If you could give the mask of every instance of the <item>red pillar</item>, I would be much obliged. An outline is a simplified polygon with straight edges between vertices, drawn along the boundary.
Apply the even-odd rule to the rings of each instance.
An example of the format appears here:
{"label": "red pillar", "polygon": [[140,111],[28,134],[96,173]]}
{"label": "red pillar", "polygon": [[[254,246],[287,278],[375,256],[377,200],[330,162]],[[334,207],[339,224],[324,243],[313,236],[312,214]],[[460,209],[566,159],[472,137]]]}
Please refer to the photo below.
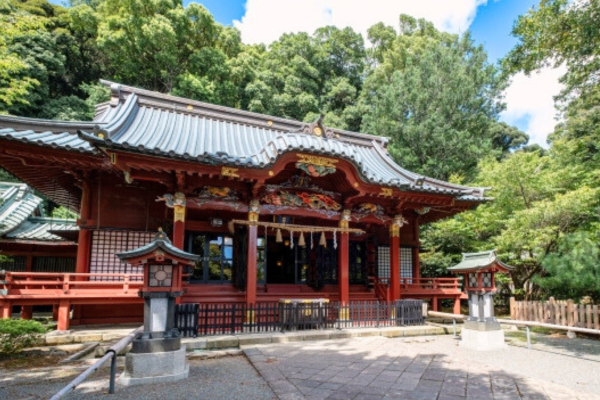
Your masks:
{"label": "red pillar", "polygon": [[399,232],[396,236],[392,231],[390,238],[390,279],[389,283],[390,291],[390,296],[392,301],[400,299],[400,241]]}
{"label": "red pillar", "polygon": [[[89,256],[91,241],[91,231],[84,227],[88,225],[88,219],[90,218],[91,210],[91,198],[89,184],[86,180],[82,184],[82,194],[80,208],[80,217],[78,221],[79,228],[76,264],[75,273],[89,273]],[[75,280],[86,280],[85,278],[77,276]]]}
{"label": "red pillar", "polygon": [[32,319],[32,306],[21,306],[20,318],[25,320],[29,320]]}
{"label": "red pillar", "polygon": [[453,313],[456,314],[461,314],[461,306],[460,297],[456,297],[454,300]]}
{"label": "red pillar", "polygon": [[[80,227],[78,235],[78,242],[76,264],[76,273],[89,273],[89,254],[91,243],[91,231],[88,229]],[[75,280],[86,280],[81,277]]]}
{"label": "red pillar", "polygon": [[70,302],[67,300],[61,300],[58,307],[58,319],[57,330],[61,331],[69,329],[69,324]]}
{"label": "red pillar", "polygon": [[248,226],[248,237],[247,260],[246,292],[246,304],[251,305],[256,303],[256,297],[257,286],[256,282],[257,266],[257,225]]}
{"label": "red pillar", "polygon": [[432,311],[438,311],[438,299],[435,295],[432,299]]}
{"label": "red pillar", "polygon": [[340,302],[344,305],[348,305],[350,300],[349,297],[349,233],[340,233],[340,240],[338,250],[339,266],[338,279]]}
{"label": "red pillar", "polygon": [[[420,242],[419,238],[420,234],[419,223],[419,216],[414,219],[413,233],[416,246],[413,250],[413,258],[412,277],[416,279],[420,279],[420,271],[419,250]],[[415,284],[419,282],[413,282]]]}
{"label": "red pillar", "polygon": [[11,318],[12,314],[12,305],[9,301],[5,301],[0,304],[0,318]]}
{"label": "red pillar", "polygon": [[178,248],[182,250],[183,250],[184,245],[185,227],[185,222],[183,221],[176,221],[175,223],[174,221],[173,232],[173,245]]}

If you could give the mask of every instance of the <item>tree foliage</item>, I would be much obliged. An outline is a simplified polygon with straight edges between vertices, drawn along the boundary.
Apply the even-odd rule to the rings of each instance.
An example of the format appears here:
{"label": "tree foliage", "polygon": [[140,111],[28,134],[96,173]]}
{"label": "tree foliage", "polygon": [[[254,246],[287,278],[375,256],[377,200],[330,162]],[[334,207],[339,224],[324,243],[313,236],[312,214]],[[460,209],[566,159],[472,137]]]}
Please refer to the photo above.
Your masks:
{"label": "tree foliage", "polygon": [[362,127],[364,131],[392,137],[389,152],[403,167],[440,179],[448,179],[452,173],[460,173],[471,177],[479,160],[489,154],[499,155],[526,142],[526,135],[522,133],[517,134],[496,122],[499,112],[504,108],[500,94],[505,86],[498,69],[487,61],[487,56],[482,47],[474,44],[468,33],[458,36],[439,31],[429,22],[402,15],[400,19],[400,33],[392,39],[392,30],[378,24],[369,31],[374,47],[372,53],[378,66],[367,79],[361,97],[364,111]]}

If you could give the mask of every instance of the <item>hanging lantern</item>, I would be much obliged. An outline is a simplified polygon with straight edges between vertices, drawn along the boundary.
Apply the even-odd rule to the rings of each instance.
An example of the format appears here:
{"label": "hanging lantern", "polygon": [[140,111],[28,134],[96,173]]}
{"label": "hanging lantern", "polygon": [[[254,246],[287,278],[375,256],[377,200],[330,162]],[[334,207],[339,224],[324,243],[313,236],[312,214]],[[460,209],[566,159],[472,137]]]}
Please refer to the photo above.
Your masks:
{"label": "hanging lantern", "polygon": [[277,229],[276,234],[276,242],[278,243],[282,243],[283,241],[282,236],[281,229]]}
{"label": "hanging lantern", "polygon": [[294,247],[294,242],[293,233],[294,232],[290,231],[290,248],[293,249]]}
{"label": "hanging lantern", "polygon": [[307,244],[305,244],[305,240],[303,232],[301,232],[299,239],[298,245],[302,247],[303,247]]}
{"label": "hanging lantern", "polygon": [[334,230],[333,233],[334,249],[337,249],[337,231]]}
{"label": "hanging lantern", "polygon": [[327,244],[325,234],[323,231],[320,238],[320,240],[319,244],[322,246],[326,247]]}
{"label": "hanging lantern", "polygon": [[312,250],[314,246],[313,237],[313,231],[311,231],[310,234],[310,247]]}

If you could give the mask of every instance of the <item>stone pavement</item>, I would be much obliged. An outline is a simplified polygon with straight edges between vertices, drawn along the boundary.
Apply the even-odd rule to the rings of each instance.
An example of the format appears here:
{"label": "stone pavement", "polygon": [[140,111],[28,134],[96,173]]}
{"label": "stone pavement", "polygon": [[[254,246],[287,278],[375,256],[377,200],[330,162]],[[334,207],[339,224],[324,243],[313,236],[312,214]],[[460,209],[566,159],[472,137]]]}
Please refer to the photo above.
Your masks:
{"label": "stone pavement", "polygon": [[[246,355],[280,399],[378,399],[439,400],[461,399],[486,400],[523,399],[536,400],[597,399],[597,386],[585,386],[540,379],[549,376],[539,372],[548,368],[555,368],[558,374],[568,360],[560,360],[564,355],[540,355],[522,348],[510,347],[499,352],[474,353],[458,347],[453,337],[400,338],[368,337],[333,341],[295,343],[248,346],[243,348]],[[574,363],[584,370],[593,368],[586,372],[592,381],[600,370],[600,365],[593,361],[583,361]],[[559,365],[539,365],[535,362],[539,355],[539,362]],[[529,373],[517,374],[514,369]]]}

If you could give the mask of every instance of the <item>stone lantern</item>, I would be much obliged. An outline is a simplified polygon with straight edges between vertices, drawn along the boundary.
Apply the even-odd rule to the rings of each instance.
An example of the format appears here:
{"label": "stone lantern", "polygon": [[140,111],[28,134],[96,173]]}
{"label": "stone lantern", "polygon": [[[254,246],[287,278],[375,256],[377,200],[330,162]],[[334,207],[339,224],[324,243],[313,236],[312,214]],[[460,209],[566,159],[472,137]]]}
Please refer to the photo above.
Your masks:
{"label": "stone lantern", "polygon": [[188,368],[185,361],[185,346],[182,346],[179,332],[175,327],[175,299],[185,293],[180,285],[183,267],[193,265],[200,257],[180,250],[172,245],[166,234],[160,228],[153,241],[146,245],[126,252],[116,254],[121,260],[131,264],[143,266],[143,285],[138,294],[144,299],[144,331],[133,340],[131,352],[127,354],[125,370],[120,379],[120,384],[129,385],[147,383],[170,382],[188,377]]}
{"label": "stone lantern", "polygon": [[495,279],[495,273],[508,273],[515,268],[505,264],[497,259],[496,250],[477,253],[462,253],[463,259],[459,264],[447,269],[452,273],[464,275],[464,289],[469,299],[469,317],[465,322],[462,334],[461,346],[469,347],[479,350],[491,350],[504,346],[504,334],[494,315],[494,306],[493,297],[496,292]]}

